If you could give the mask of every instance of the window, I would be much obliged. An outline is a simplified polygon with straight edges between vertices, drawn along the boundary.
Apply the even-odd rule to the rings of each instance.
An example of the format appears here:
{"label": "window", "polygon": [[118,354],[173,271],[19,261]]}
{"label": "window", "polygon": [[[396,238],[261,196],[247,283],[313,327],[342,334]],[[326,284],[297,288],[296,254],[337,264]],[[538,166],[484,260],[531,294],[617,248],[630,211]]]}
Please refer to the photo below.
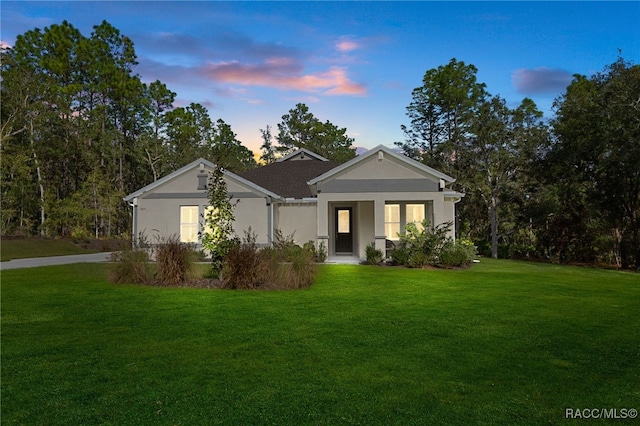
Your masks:
{"label": "window", "polygon": [[385,204],[385,234],[388,239],[395,240],[398,238],[397,234],[401,231],[400,214],[400,204]]}
{"label": "window", "polygon": [[419,231],[423,229],[422,223],[425,218],[425,204],[406,204],[406,224],[414,223]]}
{"label": "window", "polygon": [[213,233],[213,229],[212,228],[207,220],[209,214],[215,210],[212,206],[206,206],[205,209],[203,219],[203,228],[202,232],[205,233],[211,234]]}
{"label": "window", "polygon": [[199,211],[198,206],[180,206],[180,241],[187,243],[194,243],[198,241],[198,228],[199,230],[198,215]]}
{"label": "window", "polygon": [[351,210],[345,209],[343,210],[338,210],[338,233],[350,233],[350,216]]}
{"label": "window", "polygon": [[426,218],[430,223],[433,219],[433,210],[431,201],[423,202],[398,202],[385,205],[385,234],[387,239],[394,240],[398,240],[398,233],[404,232],[406,225],[410,223],[414,223],[420,232],[423,228],[422,223]]}

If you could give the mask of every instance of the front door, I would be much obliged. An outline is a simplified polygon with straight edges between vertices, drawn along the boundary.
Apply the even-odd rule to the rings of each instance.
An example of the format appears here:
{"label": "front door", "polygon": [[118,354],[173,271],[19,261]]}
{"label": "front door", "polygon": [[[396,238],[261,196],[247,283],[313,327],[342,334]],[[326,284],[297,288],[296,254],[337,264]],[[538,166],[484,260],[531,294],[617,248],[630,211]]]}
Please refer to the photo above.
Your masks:
{"label": "front door", "polygon": [[335,210],[335,254],[344,253],[353,253],[353,214],[351,207],[337,207]]}

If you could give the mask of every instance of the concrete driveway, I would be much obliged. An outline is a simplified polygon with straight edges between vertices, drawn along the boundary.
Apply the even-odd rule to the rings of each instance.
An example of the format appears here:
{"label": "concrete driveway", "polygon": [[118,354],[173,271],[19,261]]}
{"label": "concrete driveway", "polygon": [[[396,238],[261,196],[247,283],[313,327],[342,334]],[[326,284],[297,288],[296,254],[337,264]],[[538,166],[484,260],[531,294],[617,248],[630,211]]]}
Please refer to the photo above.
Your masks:
{"label": "concrete driveway", "polygon": [[0,271],[12,269],[27,268],[44,266],[57,265],[80,263],[88,263],[105,262],[110,260],[111,252],[103,252],[102,253],[75,255],[45,257],[21,259],[16,259],[4,262],[0,262]]}

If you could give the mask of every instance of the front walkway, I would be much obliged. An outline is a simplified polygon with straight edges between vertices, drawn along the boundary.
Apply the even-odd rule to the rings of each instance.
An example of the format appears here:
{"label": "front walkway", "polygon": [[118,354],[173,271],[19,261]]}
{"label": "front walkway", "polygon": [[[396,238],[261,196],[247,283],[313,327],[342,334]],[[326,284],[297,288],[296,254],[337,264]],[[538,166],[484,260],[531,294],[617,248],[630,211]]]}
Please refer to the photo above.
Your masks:
{"label": "front walkway", "polygon": [[358,264],[360,263],[360,259],[356,256],[347,256],[344,255],[340,256],[334,256],[336,255],[328,257],[325,263],[334,264]]}
{"label": "front walkway", "polygon": [[110,260],[112,252],[100,252],[102,253],[75,255],[58,256],[20,259],[16,259],[4,262],[0,262],[0,271],[12,269],[28,268],[35,267],[57,265],[81,263],[87,263],[106,262]]}

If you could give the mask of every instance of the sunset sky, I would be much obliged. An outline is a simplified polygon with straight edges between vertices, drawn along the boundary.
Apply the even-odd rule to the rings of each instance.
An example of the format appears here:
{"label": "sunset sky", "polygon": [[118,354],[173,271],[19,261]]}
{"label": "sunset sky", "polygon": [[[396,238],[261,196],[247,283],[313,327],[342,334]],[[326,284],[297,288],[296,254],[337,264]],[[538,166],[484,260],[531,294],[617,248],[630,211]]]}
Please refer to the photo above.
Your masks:
{"label": "sunset sky", "polygon": [[307,104],[316,117],[347,129],[356,146],[368,148],[381,144],[390,145],[405,138],[399,126],[409,123],[405,115],[412,89],[421,85],[424,73],[455,58],[478,67],[478,78],[491,94],[500,94],[514,108],[525,96],[533,99],[549,119],[553,100],[561,95],[574,74],[592,75],[616,60],[620,48],[625,59],[640,64],[640,2],[272,2],[174,2],[170,1],[42,2],[3,0],[0,5],[1,20],[0,37],[4,45],[12,46],[18,34],[67,20],[86,36],[104,19],[134,41],[139,64],[135,70],[145,83],[159,79],[177,94],[176,106],[185,106],[194,101],[207,107],[213,120],[221,118],[229,124],[244,144],[257,152],[261,143],[259,130],[269,125],[275,129],[282,116],[300,102]]}

